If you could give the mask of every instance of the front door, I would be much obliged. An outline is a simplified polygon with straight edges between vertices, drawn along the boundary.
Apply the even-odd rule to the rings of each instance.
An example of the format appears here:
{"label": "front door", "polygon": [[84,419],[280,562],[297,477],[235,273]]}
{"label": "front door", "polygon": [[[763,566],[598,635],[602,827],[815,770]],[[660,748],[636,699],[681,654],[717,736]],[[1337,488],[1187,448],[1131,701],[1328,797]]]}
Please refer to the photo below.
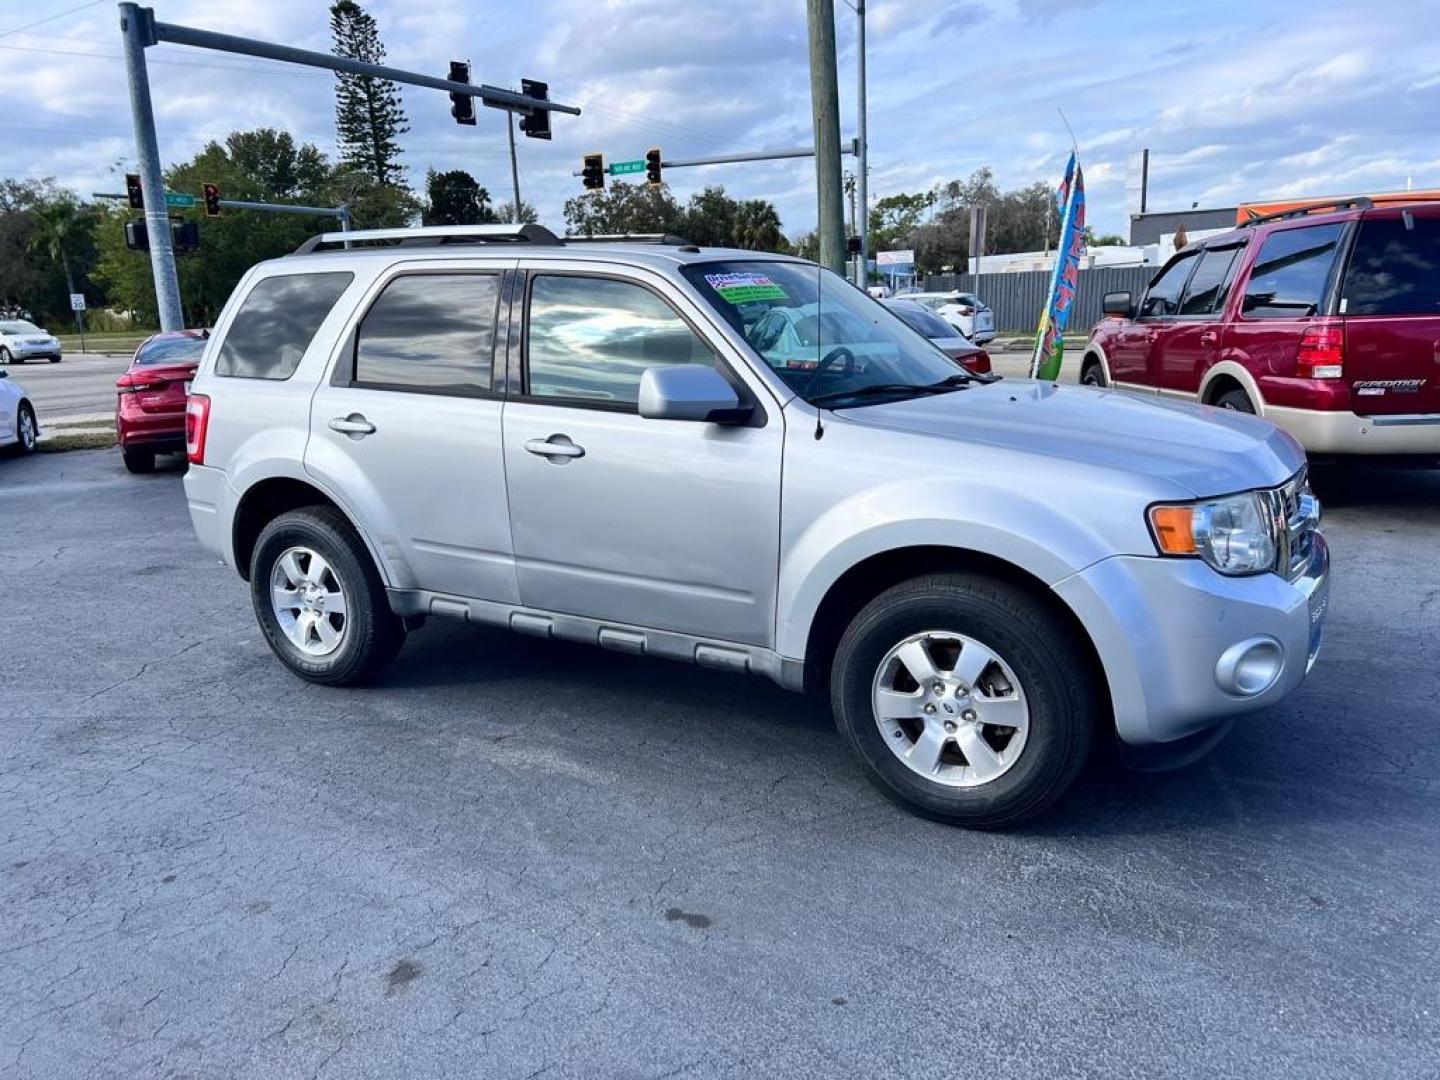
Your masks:
{"label": "front door", "polygon": [[1151,347],[1150,362],[1153,382],[1160,390],[1191,395],[1198,392],[1203,376],[1219,356],[1221,320],[1241,247],[1233,245],[1203,251],[1180,300],[1176,315],[1158,335]]}
{"label": "front door", "polygon": [[636,410],[641,372],[650,366],[692,363],[714,364],[741,389],[745,382],[695,327],[706,325],[698,311],[662,279],[618,268],[603,275],[577,269],[532,271],[527,287],[521,392],[505,404],[504,437],[511,524],[521,601],[526,607],[763,646],[772,644],[777,573],[782,419],[778,409],[758,405],[751,426],[643,419]]}
{"label": "front door", "polygon": [[314,394],[306,466],[356,513],[396,574],[394,585],[513,604],[517,596],[508,525],[501,434],[502,396],[493,389],[492,374],[502,272],[438,266],[428,269],[409,264],[383,282],[335,363],[333,377]]}
{"label": "front door", "polygon": [[1107,356],[1112,383],[1133,385],[1159,389],[1154,353],[1178,311],[1180,295],[1194,265],[1195,252],[1183,254],[1170,262],[1150,284],[1139,305],[1136,318],[1126,323],[1119,332]]}

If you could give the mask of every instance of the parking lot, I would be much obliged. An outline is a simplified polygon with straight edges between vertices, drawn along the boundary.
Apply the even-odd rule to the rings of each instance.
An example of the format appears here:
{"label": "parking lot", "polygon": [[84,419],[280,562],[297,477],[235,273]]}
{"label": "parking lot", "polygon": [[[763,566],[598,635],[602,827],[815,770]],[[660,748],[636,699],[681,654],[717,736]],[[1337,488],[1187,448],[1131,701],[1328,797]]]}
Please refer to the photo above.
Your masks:
{"label": "parking lot", "polygon": [[1440,790],[1440,579],[1435,569],[1440,473],[1357,470],[1320,476],[1336,570],[1327,644],[1311,679],[1279,709],[1246,720],[1210,758],[1180,773],[1138,776],[1101,763],[1057,812],[1021,832],[989,836],[921,822],[885,802],[847,759],[829,720],[768,682],[440,623],[420,630],[374,688],[327,691],[287,675],[259,639],[243,583],[201,554],[191,534],[176,470],[128,477],[113,450],[0,461],[0,945],[7,985],[0,1021],[0,1072],[7,1076],[782,1076],[1433,1076],[1440,1056]]}

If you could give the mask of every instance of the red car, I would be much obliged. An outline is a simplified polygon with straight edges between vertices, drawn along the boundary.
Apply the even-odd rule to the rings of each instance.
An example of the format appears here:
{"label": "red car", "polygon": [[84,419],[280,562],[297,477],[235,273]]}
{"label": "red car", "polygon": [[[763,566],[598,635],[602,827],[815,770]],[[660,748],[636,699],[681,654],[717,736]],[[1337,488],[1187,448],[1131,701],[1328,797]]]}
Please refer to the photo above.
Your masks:
{"label": "red car", "polygon": [[1440,202],[1377,205],[1359,198],[1272,214],[1183,248],[1160,270],[1136,305],[1128,292],[1106,294],[1103,319],[1092,332],[1082,360],[1081,382],[1159,393],[1264,416],[1290,432],[1312,453],[1440,457]]}
{"label": "red car", "polygon": [[135,352],[129,368],[117,381],[116,431],[126,468],[134,474],[153,471],[156,453],[185,451],[185,427],[187,387],[197,368],[209,334],[208,330],[183,330],[156,334],[144,341]]}

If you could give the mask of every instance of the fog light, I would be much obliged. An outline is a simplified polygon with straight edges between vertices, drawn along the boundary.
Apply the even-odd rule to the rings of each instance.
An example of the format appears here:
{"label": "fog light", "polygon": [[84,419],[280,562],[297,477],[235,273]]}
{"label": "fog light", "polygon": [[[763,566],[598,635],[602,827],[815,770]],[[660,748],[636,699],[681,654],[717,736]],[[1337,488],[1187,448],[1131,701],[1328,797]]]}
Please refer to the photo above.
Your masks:
{"label": "fog light", "polygon": [[1237,643],[1226,649],[1217,663],[1215,674],[1217,683],[1226,693],[1241,697],[1252,697],[1263,693],[1274,685],[1283,670],[1284,652],[1279,642],[1269,636],[1257,636]]}

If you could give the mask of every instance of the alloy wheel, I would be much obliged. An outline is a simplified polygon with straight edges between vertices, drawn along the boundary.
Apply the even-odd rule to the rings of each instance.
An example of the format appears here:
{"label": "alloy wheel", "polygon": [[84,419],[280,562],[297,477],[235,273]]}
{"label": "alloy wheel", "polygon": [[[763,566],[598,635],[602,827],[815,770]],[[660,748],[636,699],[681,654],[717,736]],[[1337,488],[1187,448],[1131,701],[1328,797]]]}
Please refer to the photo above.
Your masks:
{"label": "alloy wheel", "polygon": [[26,407],[20,411],[18,435],[21,445],[26,452],[32,451],[35,447],[37,440],[36,424],[33,413]]}
{"label": "alloy wheel", "polygon": [[911,635],[886,652],[877,669],[871,689],[874,718],[891,752],[910,769],[930,781],[953,787],[970,788],[989,783],[1010,771],[1025,750],[1031,715],[1021,684],[1010,666],[992,649],[971,637],[950,631],[934,630]]}
{"label": "alloy wheel", "polygon": [[319,553],[309,547],[297,546],[286,549],[275,562],[270,576],[272,610],[281,629],[293,645],[308,657],[323,657],[334,653],[343,643],[348,623],[348,606],[346,593],[340,580],[331,566]]}

